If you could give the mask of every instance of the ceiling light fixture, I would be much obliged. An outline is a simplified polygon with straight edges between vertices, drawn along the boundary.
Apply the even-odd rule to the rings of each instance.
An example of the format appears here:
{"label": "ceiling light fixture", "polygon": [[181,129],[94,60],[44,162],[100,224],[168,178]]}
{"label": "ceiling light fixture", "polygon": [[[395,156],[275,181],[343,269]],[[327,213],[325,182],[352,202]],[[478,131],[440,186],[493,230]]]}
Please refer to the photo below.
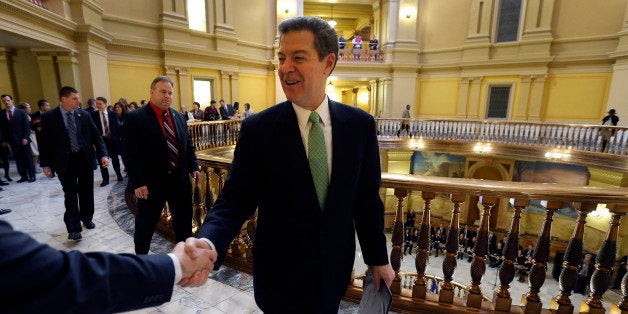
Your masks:
{"label": "ceiling light fixture", "polygon": [[331,18],[328,22],[328,24],[334,29],[337,24],[338,23],[334,20],[333,15],[333,3],[331,3]]}

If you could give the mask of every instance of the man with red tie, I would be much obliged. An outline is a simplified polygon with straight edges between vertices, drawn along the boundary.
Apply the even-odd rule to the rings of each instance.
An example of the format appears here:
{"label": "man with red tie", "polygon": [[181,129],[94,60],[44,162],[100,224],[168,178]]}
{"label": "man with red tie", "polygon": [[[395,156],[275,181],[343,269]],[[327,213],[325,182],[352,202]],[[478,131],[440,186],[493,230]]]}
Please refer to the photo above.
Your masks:
{"label": "man with red tie", "polygon": [[[15,160],[18,172],[21,178],[16,182],[33,182],[36,180],[35,175],[35,171],[30,144],[30,119],[27,113],[21,109],[17,109],[14,105],[12,96],[5,94],[0,97],[6,108],[0,115],[0,124],[2,127],[2,146],[6,148],[10,146]],[[5,164],[5,174],[8,180],[8,166]]]}
{"label": "man with red tie", "polygon": [[[107,99],[103,97],[97,97],[95,102],[96,104],[96,110],[91,113],[94,122],[103,139],[112,162],[113,167],[119,181],[123,181],[123,178],[121,174],[116,141],[119,137],[119,132],[118,127],[117,116],[115,112],[107,109]],[[100,186],[103,187],[109,184],[109,173],[107,168],[100,164],[101,175],[103,180]]]}
{"label": "man with red tie", "polygon": [[138,201],[138,212],[135,219],[135,229],[134,238],[136,254],[148,254],[150,242],[164,205],[168,202],[172,218],[172,224],[177,242],[184,241],[192,235],[192,204],[190,174],[198,181],[199,170],[194,147],[187,128],[186,117],[171,107],[174,82],[167,76],[161,76],[154,79],[151,85],[149,104],[126,114],[122,134],[125,163],[129,178],[129,184]]}

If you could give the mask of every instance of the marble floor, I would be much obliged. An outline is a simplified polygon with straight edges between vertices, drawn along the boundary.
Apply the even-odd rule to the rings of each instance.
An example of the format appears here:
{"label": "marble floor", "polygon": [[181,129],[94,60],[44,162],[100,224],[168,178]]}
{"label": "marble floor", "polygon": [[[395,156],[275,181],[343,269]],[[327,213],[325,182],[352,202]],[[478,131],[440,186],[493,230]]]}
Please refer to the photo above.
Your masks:
{"label": "marble floor", "polygon": [[[41,173],[37,173],[37,181],[33,183],[15,183],[15,179],[19,178],[12,163],[10,175],[14,180],[0,192],[0,208],[12,208],[11,213],[0,216],[0,218],[11,223],[15,229],[29,234],[39,241],[59,250],[102,251],[121,253],[133,253],[133,217],[124,203],[123,192],[126,185],[126,179],[122,182],[115,181],[115,175],[110,176],[111,184],[105,187],[100,187],[101,177],[99,170],[94,172],[95,215],[94,220],[96,228],[92,230],[83,230],[83,240],[77,242],[68,240],[63,218],[64,207],[61,186],[57,178],[47,178]],[[194,288],[175,287],[171,301],[160,306],[136,311],[131,313],[260,313],[254,301],[251,276],[223,266],[219,271],[213,272],[207,284],[202,287]],[[558,282],[551,277],[551,272],[548,272],[547,279],[541,291],[542,302],[546,308],[551,297],[559,294]],[[470,283],[469,262],[459,260],[458,268],[453,279],[462,284]],[[497,269],[488,268],[481,287],[484,295],[492,295]],[[155,234],[151,248],[152,253],[165,253],[172,250],[173,244]],[[426,273],[442,277],[442,255],[438,257],[431,256]],[[513,297],[513,302],[517,303],[521,295],[528,290],[527,283],[512,282],[510,291]],[[363,273],[366,267],[362,261],[361,252],[358,246],[356,253],[355,275]],[[415,271],[414,258],[407,254],[403,260],[401,269],[410,272]],[[339,313],[356,313],[358,308],[355,304],[343,301]],[[616,292],[609,291],[605,296],[605,305],[607,309],[620,298]],[[579,294],[572,296],[572,303],[578,304],[584,297]]]}

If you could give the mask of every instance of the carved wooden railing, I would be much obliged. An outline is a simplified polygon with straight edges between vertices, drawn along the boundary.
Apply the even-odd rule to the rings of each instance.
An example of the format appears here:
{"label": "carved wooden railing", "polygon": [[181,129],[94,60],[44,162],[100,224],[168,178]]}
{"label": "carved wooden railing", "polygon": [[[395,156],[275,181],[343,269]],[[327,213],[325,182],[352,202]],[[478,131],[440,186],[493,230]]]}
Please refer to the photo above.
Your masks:
{"label": "carved wooden railing", "polygon": [[435,140],[465,142],[475,142],[537,147],[561,149],[584,152],[601,152],[614,155],[628,156],[628,128],[616,126],[607,126],[584,124],[569,124],[534,122],[470,120],[412,119],[381,119],[376,119],[379,140],[401,138],[423,140]]}
{"label": "carved wooden railing", "polygon": [[382,51],[378,49],[376,50],[369,50],[359,49],[361,50],[353,49],[339,49],[339,58],[338,62],[355,62],[378,63],[383,63],[383,55]]}
{"label": "carved wooden railing", "polygon": [[[600,203],[607,204],[612,216],[604,241],[597,254],[596,269],[590,282],[591,290],[588,299],[579,306],[590,313],[603,313],[602,296],[609,287],[611,271],[616,257],[619,223],[622,216],[628,212],[628,190],[621,188],[606,188],[571,186],[548,184],[415,176],[383,173],[381,187],[394,189],[394,194],[398,200],[392,238],[391,264],[396,273],[391,290],[394,296],[393,309],[404,312],[434,311],[439,312],[496,311],[534,313],[550,308],[560,313],[572,313],[574,308],[570,299],[571,291],[577,279],[577,272],[583,253],[583,233],[586,215]],[[529,292],[522,296],[522,305],[513,305],[509,287],[515,276],[514,262],[519,244],[519,224],[522,212],[531,200],[547,200],[545,219],[536,243],[533,266],[528,277]],[[566,253],[560,278],[560,289],[551,304],[543,304],[538,294],[545,281],[545,268],[549,260],[550,236],[553,213],[562,206],[564,202],[573,203],[580,214]],[[481,291],[487,254],[490,210],[501,199],[510,199],[515,210],[503,254],[503,262],[499,270],[500,289],[494,292],[491,300]],[[483,209],[477,241],[473,249],[473,261],[470,271],[471,281],[466,288],[453,280],[457,266],[456,261],[459,218],[460,208],[467,196],[479,196]],[[426,266],[429,262],[430,234],[430,204],[437,194],[448,194],[452,203],[452,218],[446,243],[446,256],[442,263],[443,277],[436,279],[440,274],[425,274]],[[420,193],[424,201],[423,217],[421,223],[415,264],[416,272],[401,270],[402,223],[405,200],[410,193]],[[227,264],[243,270],[250,269],[248,252],[253,244],[242,239],[254,238],[254,218],[251,218],[225,260]],[[221,179],[229,166],[233,147],[223,147],[200,153],[199,160],[206,174],[221,173]],[[350,286],[345,299],[359,302],[361,295],[361,280],[355,280],[355,285]],[[627,288],[622,288],[623,301],[611,306],[615,309],[628,310]],[[434,279],[439,283],[438,294],[430,293],[429,285]],[[628,275],[623,278],[624,286],[628,285]],[[218,191],[214,191],[210,196],[214,198]]]}
{"label": "carved wooden railing", "polygon": [[197,152],[210,148],[227,146],[235,144],[238,138],[239,132],[241,126],[242,120],[221,120],[219,121],[193,122],[188,124],[188,130],[194,144]]}

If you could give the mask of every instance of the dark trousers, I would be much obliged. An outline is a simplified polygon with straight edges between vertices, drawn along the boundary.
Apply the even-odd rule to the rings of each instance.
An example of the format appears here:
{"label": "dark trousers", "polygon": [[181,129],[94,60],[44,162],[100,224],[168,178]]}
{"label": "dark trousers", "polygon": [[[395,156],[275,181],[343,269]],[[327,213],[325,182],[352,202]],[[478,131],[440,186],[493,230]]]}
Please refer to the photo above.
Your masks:
{"label": "dark trousers", "polygon": [[4,173],[7,178],[9,175],[9,162],[8,157],[10,152],[8,147],[5,147],[0,145],[0,158],[2,162],[2,168],[4,169]]}
{"label": "dark trousers", "polygon": [[[117,151],[113,138],[109,138],[103,137],[104,142],[112,162],[113,167],[115,172],[118,177],[121,177],[120,164],[118,156]],[[104,182],[109,182],[109,173],[108,168],[104,168],[101,163],[101,159],[98,159],[98,164],[100,165],[100,169],[103,181]]]}
{"label": "dark trousers", "polygon": [[12,143],[11,145],[17,169],[19,174],[22,179],[35,179],[35,170],[32,157],[32,153],[29,142],[25,146],[21,143]]}
{"label": "dark trousers", "polygon": [[189,176],[187,173],[183,173],[179,170],[175,170],[164,179],[162,184],[167,184],[166,188],[160,192],[156,192],[149,187],[147,199],[138,199],[138,212],[135,218],[135,229],[134,236],[135,250],[136,254],[147,254],[150,248],[150,243],[155,229],[166,202],[168,202],[170,211],[172,216],[172,227],[175,233],[176,242],[183,241],[192,235],[192,213],[193,209],[191,187]]}
{"label": "dark trousers", "polygon": [[583,295],[585,295],[586,290],[588,283],[589,285],[590,278],[591,277],[578,275],[577,281],[575,286],[573,290],[574,293],[579,293]]}
{"label": "dark trousers", "polygon": [[94,213],[93,173],[92,167],[80,150],[79,152],[69,154],[69,166],[64,173],[58,173],[59,180],[63,188],[65,201],[64,201],[66,210],[64,216],[64,220],[68,232],[78,232],[82,231],[80,221],[87,222],[92,221]]}

